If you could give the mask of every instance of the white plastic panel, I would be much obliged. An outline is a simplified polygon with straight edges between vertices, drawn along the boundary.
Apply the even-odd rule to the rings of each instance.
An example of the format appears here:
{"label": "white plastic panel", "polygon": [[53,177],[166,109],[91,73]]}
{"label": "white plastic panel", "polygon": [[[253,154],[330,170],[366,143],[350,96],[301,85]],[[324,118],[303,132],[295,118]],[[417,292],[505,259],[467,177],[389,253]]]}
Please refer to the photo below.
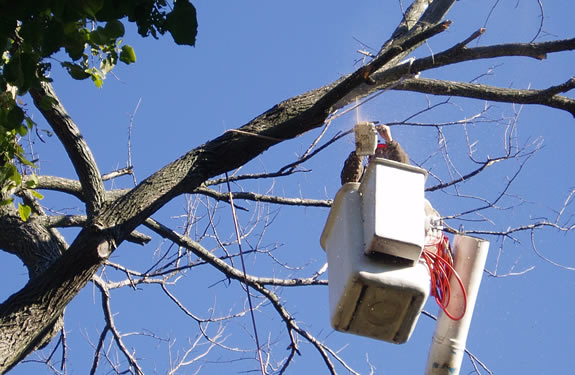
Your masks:
{"label": "white plastic panel", "polygon": [[364,227],[365,253],[383,253],[407,259],[413,262],[418,260],[423,249],[425,234],[425,212],[424,185],[427,173],[424,169],[397,162],[384,159],[376,158],[369,165],[361,183],[360,190],[362,197],[362,208]]}

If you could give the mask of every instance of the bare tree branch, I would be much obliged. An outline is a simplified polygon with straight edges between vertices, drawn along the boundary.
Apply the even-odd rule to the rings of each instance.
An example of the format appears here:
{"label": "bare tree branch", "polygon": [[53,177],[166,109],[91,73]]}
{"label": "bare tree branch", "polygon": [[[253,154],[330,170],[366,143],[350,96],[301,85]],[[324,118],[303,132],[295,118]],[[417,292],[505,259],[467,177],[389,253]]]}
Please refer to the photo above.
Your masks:
{"label": "bare tree branch", "polygon": [[62,143],[67,152],[79,178],[84,193],[87,212],[88,216],[92,216],[101,206],[105,200],[103,183],[100,173],[93,155],[85,140],[79,130],[57,98],[56,94],[50,84],[45,82],[41,87],[30,90],[33,99],[36,106],[44,116]]}
{"label": "bare tree branch", "polygon": [[567,111],[575,117],[575,100],[564,96],[556,95],[562,92],[566,92],[575,88],[575,78],[570,79],[564,83],[541,90],[527,89],[526,90],[516,89],[501,88],[480,84],[417,78],[418,79],[406,79],[392,89],[406,91],[411,91],[436,95],[458,96],[492,101],[522,104],[538,104]]}
{"label": "bare tree branch", "polygon": [[[331,207],[333,200],[319,200],[299,198],[288,198],[266,195],[250,192],[233,192],[232,195],[233,199],[240,199],[263,202],[286,205],[321,207]],[[220,201],[224,201],[229,203],[229,194],[220,192],[210,189],[199,187],[194,190],[194,193],[205,195]]]}
{"label": "bare tree branch", "polygon": [[198,243],[177,233],[152,219],[148,219],[145,223],[146,226],[159,234],[185,247],[204,260],[209,263],[229,277],[246,283],[269,299],[280,314],[288,326],[289,330],[294,330],[304,337],[313,344],[320,353],[330,372],[335,373],[335,369],[328,355],[328,352],[347,368],[350,372],[355,373],[338,355],[327,348],[308,332],[300,328],[292,317],[286,310],[275,293],[271,292],[262,285],[261,280],[250,275],[244,276],[242,271],[227,264],[205,249]]}
{"label": "bare tree branch", "polygon": [[98,275],[94,275],[93,279],[95,284],[100,290],[102,297],[102,305],[107,326],[104,330],[109,329],[113,334],[116,344],[120,349],[130,364],[135,370],[137,375],[143,375],[144,373],[133,354],[127,349],[122,339],[122,336],[116,328],[110,306],[110,296],[109,291],[106,287],[105,283]]}
{"label": "bare tree branch", "polygon": [[[45,216],[33,219],[49,228],[66,227],[83,227],[88,221],[87,217],[83,215],[67,215],[57,216],[51,215],[53,216]],[[151,237],[148,236],[135,230],[126,238],[127,241],[141,245],[145,245],[151,241]]]}

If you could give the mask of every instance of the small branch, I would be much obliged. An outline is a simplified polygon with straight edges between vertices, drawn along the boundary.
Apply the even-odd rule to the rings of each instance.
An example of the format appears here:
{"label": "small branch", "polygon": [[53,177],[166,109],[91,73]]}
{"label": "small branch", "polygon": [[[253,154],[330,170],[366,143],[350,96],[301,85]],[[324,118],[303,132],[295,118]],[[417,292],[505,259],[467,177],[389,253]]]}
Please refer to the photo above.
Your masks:
{"label": "small branch", "polygon": [[106,336],[108,331],[109,331],[109,327],[107,325],[102,331],[99,338],[98,343],[95,349],[94,356],[91,369],[90,371],[90,375],[95,375],[98,368],[99,361],[100,357],[100,354],[104,345]]}
{"label": "small branch", "polygon": [[[44,176],[40,175],[38,178],[38,189],[56,191],[69,194],[82,201],[85,201],[85,197],[83,193],[81,184],[76,180],[53,176]],[[105,191],[106,200],[112,200],[127,193],[130,189],[118,189]],[[117,172],[110,172],[115,174]],[[28,180],[25,178],[24,182]],[[103,176],[108,176],[109,174]]]}
{"label": "small branch", "polygon": [[[204,248],[198,243],[187,237],[181,235],[152,219],[146,219],[145,226],[162,236],[190,250],[196,255],[222,272],[228,277],[244,282],[268,298],[274,307],[282,317],[288,327],[288,331],[294,330],[304,337],[314,345],[319,352],[331,373],[335,374],[335,368],[328,355],[328,353],[338,360],[350,372],[356,374],[335,352],[326,347],[308,332],[300,328],[292,317],[284,308],[276,294],[268,290],[259,282],[260,280],[250,275],[244,275],[242,271],[229,265]],[[292,345],[295,341],[292,338]]]}
{"label": "small branch", "polygon": [[463,182],[479,174],[492,165],[505,160],[509,160],[509,156],[505,156],[497,158],[489,159],[482,163],[480,167],[470,172],[465,175],[448,182],[439,184],[429,187],[425,189],[426,192],[430,192],[444,189],[450,186],[455,185],[461,182]]}
{"label": "small branch", "polygon": [[107,326],[106,328],[111,331],[118,346],[130,364],[135,370],[137,375],[142,375],[145,374],[134,357],[128,350],[124,344],[122,338],[122,336],[116,328],[110,306],[110,296],[109,291],[106,287],[105,282],[98,276],[94,274],[93,280],[96,285],[100,290],[102,297],[102,305]]}
{"label": "small branch", "polygon": [[[84,202],[84,195],[82,191],[82,187],[79,181],[60,177],[52,176],[44,176],[40,175],[38,178],[38,189],[42,189],[62,192],[74,196],[80,200]],[[24,178],[24,182],[28,181]]]}
{"label": "small branch", "polygon": [[535,232],[533,229],[531,232],[531,240],[532,248],[537,256],[544,260],[545,261],[557,267],[562,269],[571,271],[575,271],[575,267],[571,267],[560,264],[546,257],[538,251],[537,247],[535,244]]}
{"label": "small branch", "polygon": [[485,28],[481,28],[477,30],[472,34],[472,35],[463,41],[457,44],[453,47],[453,49],[458,50],[464,49],[470,42],[476,39],[482,35],[485,31]]}
{"label": "small branch", "polygon": [[458,47],[461,43],[442,52],[423,58],[417,59],[412,62],[399,65],[388,69],[376,72],[370,77],[375,81],[376,85],[367,90],[364,90],[353,99],[371,94],[375,90],[385,89],[391,84],[405,77],[409,74],[467,61],[503,57],[517,56],[530,57],[541,60],[545,58],[548,53],[554,53],[575,50],[575,38],[569,39],[538,43],[518,43],[502,44],[483,47],[467,48],[462,48]]}
{"label": "small branch", "polygon": [[488,374],[492,375],[493,373],[489,368],[472,353],[467,349],[465,349],[465,353],[467,353],[472,363],[475,368],[476,371],[479,375],[478,368],[476,367],[476,363],[478,363]]}
{"label": "small branch", "polygon": [[101,176],[102,180],[105,181],[119,177],[125,175],[132,175],[133,173],[133,168],[134,167],[131,166],[110,172]]}
{"label": "small branch", "polygon": [[[232,199],[240,199],[263,202],[286,205],[299,206],[324,207],[331,207],[332,203],[332,200],[319,200],[299,198],[287,198],[260,194],[249,192],[232,192]],[[220,192],[210,189],[201,187],[194,190],[193,193],[202,194],[220,201],[230,202],[229,194]]]}
{"label": "small branch", "polygon": [[335,104],[341,100],[354,89],[363,83],[374,83],[371,77],[372,74],[406,50],[408,50],[420,43],[444,31],[451,25],[451,21],[446,21],[430,27],[403,40],[392,43],[383,53],[366,65],[356,71],[339,83],[314,104],[311,110],[317,109],[322,112],[332,108]]}
{"label": "small branch", "polygon": [[[83,215],[63,215],[61,216],[44,216],[34,219],[49,228],[64,227],[84,227],[87,222],[87,217]],[[128,236],[127,241],[141,245],[144,245],[151,241],[152,238],[144,234],[137,231],[132,231],[132,233]]]}

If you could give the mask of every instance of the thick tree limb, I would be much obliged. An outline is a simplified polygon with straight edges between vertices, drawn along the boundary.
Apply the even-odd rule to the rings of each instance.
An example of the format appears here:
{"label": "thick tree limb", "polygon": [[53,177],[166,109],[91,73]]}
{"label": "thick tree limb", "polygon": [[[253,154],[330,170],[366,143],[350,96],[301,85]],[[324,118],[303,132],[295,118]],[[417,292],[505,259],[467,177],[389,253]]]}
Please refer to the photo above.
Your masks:
{"label": "thick tree limb", "polygon": [[471,83],[425,79],[406,79],[401,81],[401,83],[393,87],[393,90],[401,90],[440,95],[465,97],[491,101],[521,104],[539,104],[558,109],[565,110],[575,117],[575,100],[564,96],[557,95],[558,93],[568,91],[575,88],[575,78],[572,78],[565,83],[542,90],[526,89],[525,90],[517,89],[500,88],[486,85]]}
{"label": "thick tree limb", "polygon": [[391,82],[396,82],[410,74],[467,61],[492,58],[517,56],[530,57],[541,60],[545,58],[548,53],[562,52],[575,50],[575,38],[563,40],[538,43],[519,43],[503,44],[484,47],[468,48],[462,45],[461,43],[445,51],[428,57],[417,59],[409,63],[405,63],[386,70],[377,72],[370,77],[377,83],[379,89],[385,88],[389,86]]}
{"label": "thick tree limb", "polygon": [[[396,39],[404,35],[410,30],[414,27],[428,7],[432,0],[417,0],[412,3],[404,13],[402,20],[396,29],[392,34],[391,40]],[[437,22],[443,18],[443,16],[436,21]]]}
{"label": "thick tree limb", "polygon": [[[418,59],[391,67],[386,66],[370,75],[372,84],[365,83],[360,85],[337,103],[333,108],[339,109],[358,100],[381,90],[392,88],[401,80],[407,79],[413,74],[461,62],[502,57],[530,57],[540,60],[545,59],[547,54],[575,50],[575,38],[562,40],[538,43],[516,43],[502,44],[484,47],[467,48],[463,42],[440,53],[427,57]],[[477,32],[465,40],[469,41]],[[333,84],[319,90],[333,87]]]}
{"label": "thick tree limb", "polygon": [[104,201],[104,187],[97,164],[91,151],[77,126],[72,120],[62,105],[57,99],[55,92],[49,83],[44,82],[41,88],[37,88],[29,90],[36,106],[46,119],[62,143],[76,171],[84,193],[87,213],[90,217],[99,209]]}
{"label": "thick tree limb", "polygon": [[14,211],[13,215],[7,215],[5,214],[0,216],[0,248],[19,257],[28,269],[30,279],[40,275],[44,271],[57,259],[65,249],[60,249],[60,242],[47,228],[33,220],[23,223],[18,214]]}

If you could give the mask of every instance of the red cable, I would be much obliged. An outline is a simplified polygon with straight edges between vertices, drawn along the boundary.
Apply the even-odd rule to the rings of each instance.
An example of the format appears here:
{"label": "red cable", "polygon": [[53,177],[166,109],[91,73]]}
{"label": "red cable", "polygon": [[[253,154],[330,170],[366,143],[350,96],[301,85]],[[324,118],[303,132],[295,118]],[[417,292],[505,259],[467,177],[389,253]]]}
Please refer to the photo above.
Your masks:
{"label": "red cable", "polygon": [[[465,288],[461,279],[453,267],[453,260],[447,236],[443,235],[443,238],[438,240],[433,243],[427,244],[423,251],[422,255],[430,272],[431,282],[431,293],[440,307],[448,317],[454,320],[460,320],[465,314],[467,303],[467,297]],[[451,286],[449,280],[452,274],[455,277],[463,294],[464,307],[460,316],[456,317],[452,316],[447,310],[450,302],[451,292]],[[436,253],[426,248],[432,246],[436,248]]]}

